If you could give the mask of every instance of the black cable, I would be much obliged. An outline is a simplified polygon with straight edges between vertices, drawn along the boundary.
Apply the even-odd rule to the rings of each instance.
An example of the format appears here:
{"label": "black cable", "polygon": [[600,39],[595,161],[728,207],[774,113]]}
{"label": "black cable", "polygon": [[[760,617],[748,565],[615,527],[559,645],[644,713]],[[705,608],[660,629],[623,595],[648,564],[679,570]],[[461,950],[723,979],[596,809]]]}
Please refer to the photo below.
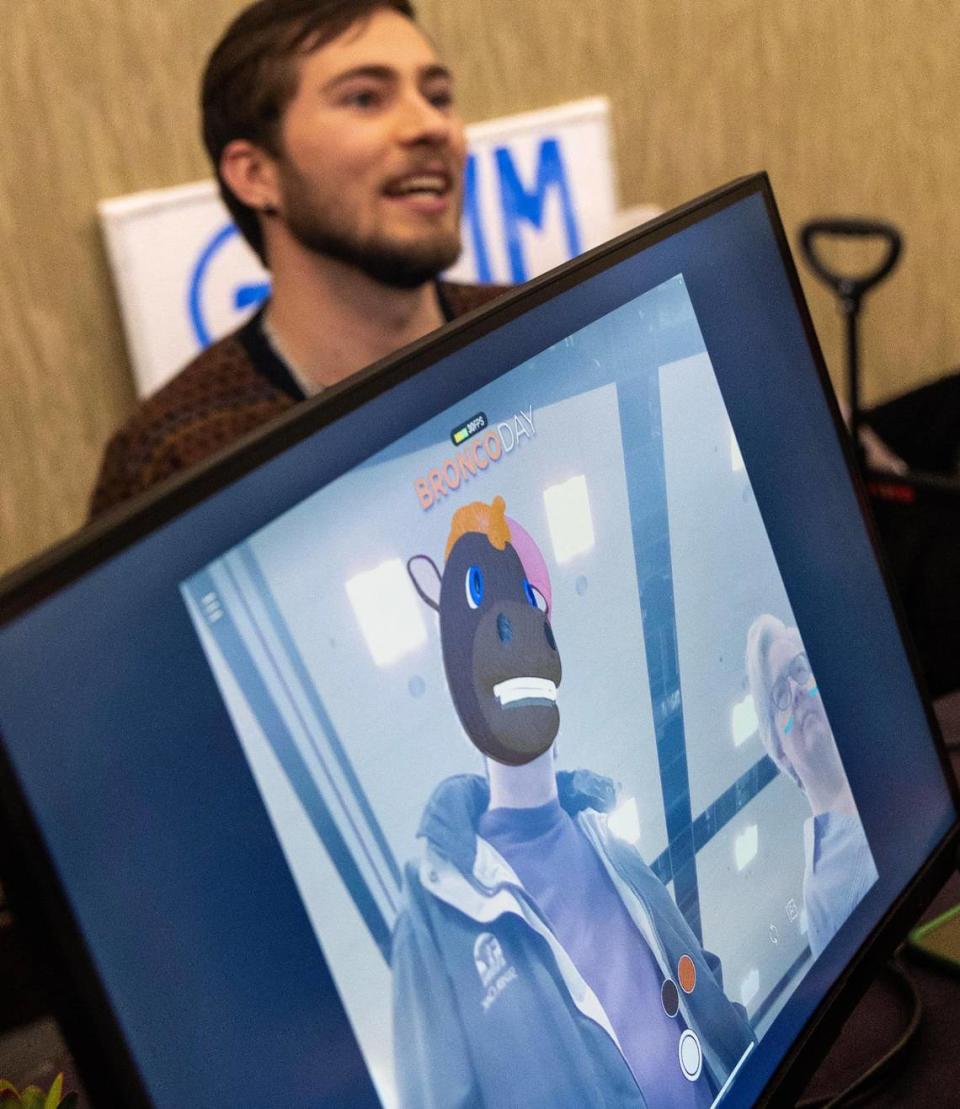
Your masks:
{"label": "black cable", "polygon": [[901,946],[884,968],[897,983],[911,1004],[911,1013],[906,1027],[890,1049],[845,1088],[835,1093],[801,1100],[796,1104],[796,1109],[839,1109],[869,1094],[880,1078],[885,1075],[912,1042],[920,1026],[923,1013],[923,1003],[915,983],[900,961]]}

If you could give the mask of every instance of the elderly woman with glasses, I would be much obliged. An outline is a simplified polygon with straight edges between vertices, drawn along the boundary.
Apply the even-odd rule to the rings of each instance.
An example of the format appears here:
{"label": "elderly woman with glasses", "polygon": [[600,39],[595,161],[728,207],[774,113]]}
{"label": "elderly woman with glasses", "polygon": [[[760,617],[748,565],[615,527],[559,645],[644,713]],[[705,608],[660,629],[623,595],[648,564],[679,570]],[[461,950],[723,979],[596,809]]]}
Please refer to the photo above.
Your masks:
{"label": "elderly woman with glasses", "polygon": [[805,865],[803,892],[808,938],[813,956],[817,957],[876,880],[877,872],[838,750],[799,632],[767,613],[756,618],[747,635],[746,670],[764,747],[776,766],[802,790],[812,812],[804,827]]}

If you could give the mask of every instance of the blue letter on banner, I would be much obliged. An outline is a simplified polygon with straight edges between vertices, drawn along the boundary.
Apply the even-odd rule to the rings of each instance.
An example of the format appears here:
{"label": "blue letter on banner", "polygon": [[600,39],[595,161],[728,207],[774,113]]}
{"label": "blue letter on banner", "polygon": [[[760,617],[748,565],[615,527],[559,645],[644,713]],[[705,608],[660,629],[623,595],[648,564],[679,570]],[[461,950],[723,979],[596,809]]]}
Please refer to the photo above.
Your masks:
{"label": "blue letter on banner", "polygon": [[474,254],[476,278],[480,283],[490,283],[493,279],[485,238],[480,204],[477,161],[476,155],[471,153],[467,159],[464,175],[464,202],[463,214],[464,222],[469,231]]}
{"label": "blue letter on banner", "polygon": [[528,193],[519,178],[509,148],[497,147],[495,153],[500,182],[501,201],[512,280],[518,283],[527,279],[527,273],[518,225],[521,220],[525,220],[542,229],[547,188],[556,187],[559,193],[569,254],[571,258],[581,252],[577,225],[558,140],[554,138],[544,138],[540,144],[534,190]]}

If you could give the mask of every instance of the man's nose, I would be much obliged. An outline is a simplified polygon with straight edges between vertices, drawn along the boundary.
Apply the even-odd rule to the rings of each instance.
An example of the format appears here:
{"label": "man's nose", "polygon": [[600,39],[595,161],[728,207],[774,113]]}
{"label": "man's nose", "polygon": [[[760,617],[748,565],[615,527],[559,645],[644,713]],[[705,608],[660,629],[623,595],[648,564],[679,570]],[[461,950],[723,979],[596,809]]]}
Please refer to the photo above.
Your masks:
{"label": "man's nose", "polygon": [[414,92],[403,101],[399,132],[402,141],[407,144],[428,143],[434,145],[444,145],[450,141],[458,122],[448,111],[437,106],[419,92]]}
{"label": "man's nose", "polygon": [[803,697],[807,691],[807,683],[799,681],[791,675],[787,675],[790,684],[791,692],[791,704],[796,705]]}

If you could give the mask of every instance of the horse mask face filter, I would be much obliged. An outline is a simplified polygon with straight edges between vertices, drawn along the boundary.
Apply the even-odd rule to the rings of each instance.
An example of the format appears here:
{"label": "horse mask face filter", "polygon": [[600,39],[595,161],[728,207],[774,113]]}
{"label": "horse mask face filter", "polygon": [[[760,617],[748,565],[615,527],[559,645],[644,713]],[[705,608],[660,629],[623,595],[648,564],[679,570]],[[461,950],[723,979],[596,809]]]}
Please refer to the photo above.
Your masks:
{"label": "horse mask face filter", "polygon": [[[507,765],[525,765],[548,750],[560,729],[557,690],[561,680],[561,662],[549,620],[549,582],[532,582],[511,539],[511,526],[521,547],[531,549],[527,560],[540,562],[536,577],[546,573],[542,558],[527,534],[506,518],[504,500],[497,496],[491,506],[477,501],[454,513],[443,575],[428,556],[418,555],[408,561],[408,571],[421,598],[439,613],[442,653],[447,682],[456,711],[470,740],[484,755]],[[436,576],[431,593],[420,579],[424,563]]]}

